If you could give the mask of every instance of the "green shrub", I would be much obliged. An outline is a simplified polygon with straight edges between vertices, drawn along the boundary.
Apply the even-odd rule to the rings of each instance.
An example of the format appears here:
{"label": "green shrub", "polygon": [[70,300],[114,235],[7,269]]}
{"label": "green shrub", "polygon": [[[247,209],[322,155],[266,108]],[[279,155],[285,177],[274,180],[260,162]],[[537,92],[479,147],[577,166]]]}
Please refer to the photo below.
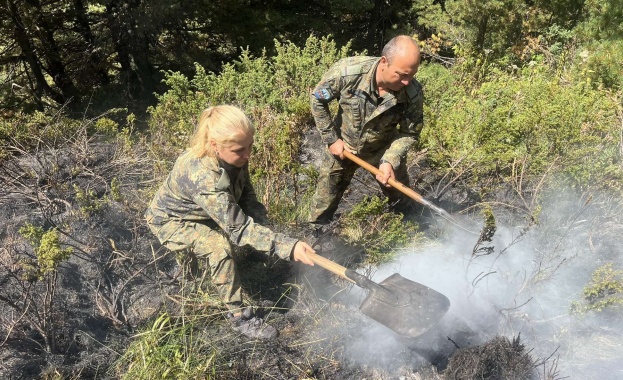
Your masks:
{"label": "green shrub", "polygon": [[586,39],[590,42],[597,40],[617,40],[623,38],[623,4],[618,0],[589,0],[584,3],[583,12],[584,15],[583,22],[579,24],[576,30],[579,36]]}
{"label": "green shrub", "polygon": [[411,222],[403,221],[403,215],[387,211],[387,198],[382,199],[377,196],[367,197],[354,206],[351,211],[339,221],[339,235],[348,243],[364,248],[367,254],[366,261],[372,264],[379,264],[389,262],[395,257],[396,249],[404,246],[418,238],[417,226]]}
{"label": "green shrub", "polygon": [[198,116],[202,110],[210,106],[222,104],[236,104],[250,114],[254,108],[268,108],[273,113],[290,118],[298,123],[311,118],[308,102],[309,92],[330,65],[348,53],[348,45],[338,50],[334,42],[328,37],[320,39],[311,35],[302,49],[289,42],[283,43],[275,42],[277,53],[276,57],[253,57],[248,50],[243,52],[236,62],[225,64],[219,74],[208,72],[199,64],[195,65],[196,74],[191,80],[178,72],[167,72],[165,82],[169,90],[158,98],[158,105],[149,109],[151,116],[149,123],[151,132],[156,141],[169,146],[175,153],[186,146],[189,137],[193,132]]}
{"label": "green shrub", "polygon": [[584,313],[588,311],[595,311],[599,312],[605,309],[623,305],[623,270],[614,269],[612,263],[607,263],[596,270],[593,274],[590,283],[585,286],[583,290],[583,302],[574,301],[571,306],[571,311],[575,313]]}
{"label": "green shrub", "polygon": [[27,267],[28,279],[33,279],[33,274],[41,280],[47,274],[56,270],[59,264],[68,259],[73,252],[73,248],[61,248],[58,231],[55,229],[44,231],[42,227],[37,227],[28,223],[18,230],[22,236],[30,242],[34,249],[35,254],[37,258],[37,262],[36,269],[32,264]]}
{"label": "green shrub", "polygon": [[20,150],[28,150],[38,146],[42,141],[51,146],[55,146],[65,141],[64,137],[70,136],[80,128],[80,121],[69,119],[59,112],[50,115],[40,112],[35,112],[31,114],[17,113],[10,119],[0,118],[0,159],[9,156],[16,146]]}
{"label": "green shrub", "polygon": [[494,253],[494,247],[486,244],[491,242],[495,233],[497,229],[497,225],[493,211],[491,206],[485,203],[480,213],[484,218],[484,224],[478,239],[473,249],[472,254],[473,256],[482,255],[488,255]]}
{"label": "green shrub", "polygon": [[574,70],[578,80],[585,81],[590,84],[595,88],[604,88],[619,91],[623,90],[623,67],[620,65],[623,60],[623,41],[617,40],[607,40],[602,42],[591,45],[582,50],[579,54]]}
{"label": "green shrub", "polygon": [[123,199],[121,189],[122,182],[116,177],[113,177],[110,184],[110,198],[115,201],[119,202]]}
{"label": "green shrub", "polygon": [[117,122],[106,117],[98,118],[95,123],[94,128],[96,132],[101,133],[105,135],[114,135],[117,133],[119,126]]}
{"label": "green shrub", "polygon": [[[503,184],[537,181],[552,169],[562,175],[553,177],[563,180],[568,184],[582,189],[593,186],[620,188],[621,173],[618,146],[620,123],[617,117],[617,99],[581,83],[567,83],[549,74],[546,67],[537,65],[525,68],[515,76],[499,73],[459,97],[454,90],[447,96],[439,89],[432,94],[444,100],[431,100],[436,112],[427,114],[428,118],[422,134],[422,144],[429,149],[431,164],[441,172],[452,172],[452,177],[460,178],[470,189],[486,194]],[[451,83],[445,72],[438,76],[446,83]],[[427,78],[427,83],[434,81],[432,76]]]}
{"label": "green shrub", "polygon": [[79,207],[81,212],[86,216],[90,215],[97,212],[101,210],[107,201],[107,198],[99,199],[96,193],[93,189],[83,189],[74,183],[73,188],[75,193],[76,201]]}
{"label": "green shrub", "polygon": [[299,208],[302,199],[308,199],[313,187],[301,187],[298,180],[304,172],[309,174],[309,169],[302,168],[298,159],[302,133],[300,126],[289,114],[276,114],[267,109],[256,108],[252,115],[256,125],[256,134],[253,153],[250,163],[252,178],[258,197],[266,206],[273,221],[280,224],[290,223],[302,218],[304,214]]}
{"label": "green shrub", "polygon": [[[275,42],[277,54],[273,57],[262,56],[253,58],[247,50],[243,52],[236,62],[225,65],[219,74],[205,72],[203,67],[196,65],[196,73],[192,80],[179,73],[173,72],[166,73],[166,83],[170,90],[158,97],[158,105],[149,109],[151,116],[149,123],[152,139],[153,152],[157,163],[170,162],[187,146],[189,137],[193,132],[200,112],[207,107],[224,103],[239,105],[252,119],[256,128],[255,144],[250,166],[257,193],[267,205],[272,218],[284,222],[293,221],[297,216],[295,200],[309,198],[298,193],[296,179],[302,168],[298,165],[302,135],[311,125],[311,113],[309,107],[309,92],[330,65],[348,53],[349,45],[339,49],[328,36],[321,39],[311,35],[302,49],[289,42],[285,43]],[[169,168],[170,164],[162,168],[163,175]]]}
{"label": "green shrub", "polygon": [[464,96],[465,92],[460,82],[461,78],[457,73],[439,64],[432,64],[423,62],[417,74],[417,78],[422,84],[424,88],[425,102],[425,123],[426,125],[440,113],[450,111],[455,104]]}

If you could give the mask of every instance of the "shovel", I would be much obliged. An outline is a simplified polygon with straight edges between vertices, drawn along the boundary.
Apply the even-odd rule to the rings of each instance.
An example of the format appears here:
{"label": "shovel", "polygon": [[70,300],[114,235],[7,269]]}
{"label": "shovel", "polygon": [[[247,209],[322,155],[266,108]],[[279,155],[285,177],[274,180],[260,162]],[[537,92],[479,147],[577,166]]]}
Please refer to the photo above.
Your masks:
{"label": "shovel", "polygon": [[[393,179],[394,178],[389,178],[388,182],[391,186],[417,202],[429,208],[448,221],[462,229],[473,234],[479,234],[464,227],[454,219],[451,215],[441,208],[435,205],[421,196],[421,195],[400,182]],[[382,174],[379,169],[368,163],[347,150],[343,150],[343,155],[360,166],[367,170],[374,175]]]}
{"label": "shovel", "polygon": [[389,328],[400,335],[414,338],[424,333],[434,326],[449,309],[450,301],[446,296],[426,286],[407,279],[396,273],[392,275],[379,284],[352,270],[344,267],[324,257],[308,251],[307,255],[314,263],[347,280],[369,291],[359,308],[362,313]]}

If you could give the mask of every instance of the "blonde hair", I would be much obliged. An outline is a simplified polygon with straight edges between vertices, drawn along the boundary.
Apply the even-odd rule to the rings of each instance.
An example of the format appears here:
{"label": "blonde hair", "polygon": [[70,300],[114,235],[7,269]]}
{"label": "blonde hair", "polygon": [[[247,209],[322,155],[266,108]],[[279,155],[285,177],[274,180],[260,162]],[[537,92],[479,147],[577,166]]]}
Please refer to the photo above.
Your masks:
{"label": "blonde hair", "polygon": [[190,142],[190,148],[196,156],[200,158],[206,156],[215,157],[216,154],[210,145],[210,141],[214,141],[217,145],[226,146],[240,140],[240,139],[249,135],[253,135],[255,131],[254,127],[250,120],[240,108],[230,105],[220,105],[207,108],[202,112],[195,132]]}

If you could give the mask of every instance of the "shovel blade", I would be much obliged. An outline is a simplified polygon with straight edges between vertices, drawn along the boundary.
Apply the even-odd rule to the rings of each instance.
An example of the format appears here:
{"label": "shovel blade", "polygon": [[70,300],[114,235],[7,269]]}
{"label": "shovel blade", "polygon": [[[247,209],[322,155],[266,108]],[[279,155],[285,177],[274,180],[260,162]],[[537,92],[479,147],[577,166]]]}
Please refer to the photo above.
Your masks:
{"label": "shovel blade", "polygon": [[[401,335],[409,337],[416,337],[426,332],[438,322],[449,309],[450,301],[446,296],[426,286],[407,279],[396,273],[389,277],[379,284],[383,288],[382,292],[371,288],[366,298],[360,306],[360,311],[366,315]],[[389,294],[396,297],[388,297]],[[400,302],[395,301],[400,298]]]}

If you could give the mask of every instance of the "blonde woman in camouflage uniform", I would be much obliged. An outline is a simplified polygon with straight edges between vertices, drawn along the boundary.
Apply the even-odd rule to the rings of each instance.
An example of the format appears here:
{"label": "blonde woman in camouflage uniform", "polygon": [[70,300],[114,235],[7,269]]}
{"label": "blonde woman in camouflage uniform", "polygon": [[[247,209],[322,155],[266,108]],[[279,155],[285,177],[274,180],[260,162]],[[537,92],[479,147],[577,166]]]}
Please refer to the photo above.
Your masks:
{"label": "blonde woman in camouflage uniform", "polygon": [[[320,170],[317,187],[312,201],[310,222],[314,228],[329,223],[338,207],[340,201],[358,166],[343,156],[343,151],[347,150],[380,169],[383,174],[375,177],[397,210],[402,206],[398,202],[406,202],[405,197],[395,189],[389,187],[387,179],[392,178],[408,186],[409,180],[405,162],[407,151],[419,136],[423,123],[423,95],[421,85],[414,78],[420,63],[420,53],[417,43],[409,36],[402,35],[394,38],[385,45],[381,57],[351,57],[340,60],[327,71],[313,91],[311,97],[311,110],[323,143],[326,148]],[[333,100],[338,102],[337,114],[333,118],[328,107]]]}
{"label": "blonde woman in camouflage uniform", "polygon": [[239,108],[228,105],[221,105],[204,109],[189,148],[177,160],[171,172],[154,197],[146,214],[148,225],[164,246],[183,255],[183,262],[198,282],[209,276],[226,306],[231,311],[228,315],[234,329],[250,337],[270,339],[277,335],[276,329],[254,316],[250,307],[245,308],[242,301],[240,280],[232,254],[232,243],[238,246],[248,245],[257,250],[276,255],[280,258],[313,265],[306,252],[314,252],[307,243],[274,232],[261,224],[267,224],[267,213],[265,207],[258,201],[249,177],[248,164],[254,137],[254,128],[247,116]]}

